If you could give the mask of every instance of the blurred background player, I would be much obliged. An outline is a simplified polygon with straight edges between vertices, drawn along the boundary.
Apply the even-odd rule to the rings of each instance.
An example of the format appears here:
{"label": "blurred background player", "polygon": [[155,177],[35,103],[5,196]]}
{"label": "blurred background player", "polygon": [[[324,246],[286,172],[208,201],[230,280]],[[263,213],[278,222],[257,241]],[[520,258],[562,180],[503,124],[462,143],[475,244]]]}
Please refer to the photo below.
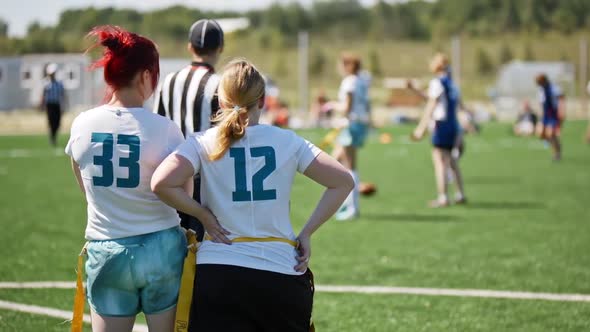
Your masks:
{"label": "blurred background player", "polygon": [[539,92],[539,100],[541,104],[543,117],[539,130],[540,137],[549,143],[553,152],[553,160],[558,161],[561,159],[562,148],[560,140],[561,127],[565,118],[565,98],[559,86],[551,83],[545,74],[539,74],[536,78],[536,82],[540,89]]}
{"label": "blurred background player", "polygon": [[431,119],[435,121],[432,136],[432,142],[433,146],[432,155],[438,194],[437,199],[430,202],[430,207],[444,207],[450,204],[448,196],[448,184],[449,180],[447,173],[450,168],[456,183],[457,189],[455,203],[460,204],[466,202],[461,172],[459,167],[458,158],[453,157],[453,149],[457,147],[462,134],[457,117],[457,109],[459,101],[458,91],[451,78],[448,68],[448,58],[443,54],[439,53],[434,56],[430,63],[430,70],[437,76],[430,81],[428,91],[428,100],[425,111],[418,125],[412,134],[413,140],[419,140],[424,136]]}
{"label": "blurred background player", "polygon": [[329,100],[326,94],[324,89],[320,89],[310,109],[311,121],[314,126],[318,128],[327,128],[331,127],[331,122],[333,114],[334,109],[334,105]]}
{"label": "blurred background player", "polygon": [[60,127],[62,114],[65,107],[66,96],[64,86],[62,82],[57,80],[56,75],[58,69],[58,65],[54,63],[49,63],[46,68],[47,81],[44,86],[40,108],[46,111],[50,133],[50,142],[53,146],[57,146],[57,135]]}
{"label": "blurred background player", "polygon": [[343,112],[346,119],[346,124],[340,131],[340,133],[336,140],[333,156],[341,162],[346,168],[350,170],[355,182],[355,187],[336,214],[336,219],[341,220],[346,220],[356,218],[360,216],[359,195],[359,186],[360,182],[358,173],[357,154],[359,148],[363,146],[369,131],[370,121],[370,106],[369,95],[370,77],[361,74],[361,61],[359,57],[352,54],[344,53],[341,57],[339,64],[339,70],[343,78],[339,89],[338,100],[338,108]]}
{"label": "blurred background player", "polygon": [[[475,121],[473,112],[466,108],[462,100],[460,91],[457,86],[453,84],[452,86],[454,97],[455,95],[457,99],[456,115],[459,126],[453,147],[451,151],[451,157],[458,163],[465,152],[465,133],[478,134],[480,131],[480,127]],[[424,92],[416,87],[414,85],[412,80],[407,80],[406,87],[418,95],[427,103],[429,99],[428,92]],[[446,172],[448,181],[448,183],[452,183],[455,179],[453,170],[449,167]],[[433,118],[428,122],[428,128],[432,133],[435,128],[436,122]],[[451,81],[452,79],[450,66],[447,62],[446,69],[446,73]]]}
{"label": "blurred background player", "polygon": [[[157,166],[184,141],[179,129],[172,121],[154,114],[142,106],[154,92],[159,76],[159,55],[155,45],[151,40],[116,27],[106,26],[93,29],[90,35],[98,38],[97,46],[104,46],[103,57],[93,64],[90,68],[104,68],[104,78],[109,88],[108,103],[82,113],[74,121],[66,151],[72,160],[72,168],[79,185],[86,197],[88,210],[85,238],[89,241],[86,246],[86,292],[92,315],[92,328],[94,332],[131,332],[137,314],[144,311],[150,331],[172,332],[184,258],[186,253],[186,238],[179,226],[179,217],[176,211],[159,200],[150,188],[150,181]],[[192,181],[185,181],[185,190],[192,191]]]}
{"label": "blurred background player", "polygon": [[[211,127],[211,119],[219,108],[217,96],[217,89],[219,82],[219,77],[215,73],[214,67],[217,63],[224,48],[224,34],[219,24],[215,20],[203,19],[194,23],[189,30],[189,41],[187,48],[192,57],[192,61],[190,65],[179,71],[167,75],[160,87],[159,91],[156,95],[154,112],[172,119],[178,126],[185,137],[197,132],[203,131]],[[181,217],[181,226],[192,229],[197,233],[197,239],[201,241],[204,233],[203,228],[199,221],[192,216],[179,212]],[[200,176],[196,174],[194,184],[194,199],[200,201]]]}
{"label": "blurred background player", "polygon": [[522,111],[518,116],[516,122],[513,127],[513,131],[516,136],[521,136],[525,137],[534,135],[538,120],[537,116],[532,109],[528,100],[523,101]]}
{"label": "blurred background player", "polygon": [[[222,110],[216,119],[219,123],[216,127],[191,137],[159,166],[152,180],[152,187],[159,197],[175,208],[197,216],[204,222],[207,234],[197,253],[198,268],[189,331],[211,332],[220,331],[260,331],[309,332],[313,297],[313,281],[308,266],[311,255],[311,235],[332,216],[354,186],[353,179],[347,170],[333,158],[291,131],[259,123],[265,92],[265,83],[257,69],[247,61],[239,60],[230,63],[225,69],[220,82],[219,97]],[[315,209],[296,238],[289,217],[292,186],[296,173],[301,173],[326,188]],[[199,170],[203,176],[203,206],[191,199],[182,188],[183,183]]]}
{"label": "blurred background player", "polygon": [[290,118],[288,105],[281,98],[280,88],[278,86],[270,77],[264,76],[266,88],[265,97],[265,103],[263,113],[265,122],[282,128],[288,127]]}

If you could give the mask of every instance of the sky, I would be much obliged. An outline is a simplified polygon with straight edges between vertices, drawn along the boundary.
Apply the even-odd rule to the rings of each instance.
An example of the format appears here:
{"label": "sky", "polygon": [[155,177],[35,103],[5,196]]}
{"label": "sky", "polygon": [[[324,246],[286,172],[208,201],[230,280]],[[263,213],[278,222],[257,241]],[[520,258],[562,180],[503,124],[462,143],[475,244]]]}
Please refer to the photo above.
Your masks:
{"label": "sky", "polygon": [[[226,10],[228,9],[240,11],[266,7],[273,3],[288,3],[296,1],[304,5],[309,5],[313,0],[185,0],[183,1],[173,0],[73,0],[2,0],[3,4],[0,7],[0,18],[9,23],[9,36],[25,36],[28,25],[34,21],[38,21],[43,25],[53,25],[58,21],[59,15],[63,10],[68,9],[92,6],[101,7],[132,8],[143,11],[158,8],[168,7],[172,5],[181,4],[186,6],[209,10]],[[359,0],[364,5],[369,5],[375,2],[375,0]]]}

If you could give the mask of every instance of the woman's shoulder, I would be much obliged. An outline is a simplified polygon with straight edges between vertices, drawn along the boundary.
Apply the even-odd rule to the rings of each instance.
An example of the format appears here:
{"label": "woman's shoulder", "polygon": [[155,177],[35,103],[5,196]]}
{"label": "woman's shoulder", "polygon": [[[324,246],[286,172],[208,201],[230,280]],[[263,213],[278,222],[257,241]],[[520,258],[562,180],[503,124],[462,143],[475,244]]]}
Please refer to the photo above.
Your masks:
{"label": "woman's shoulder", "polygon": [[187,140],[190,140],[195,142],[201,145],[204,145],[212,143],[216,138],[217,136],[218,127],[213,127],[203,131],[197,132],[187,135]]}
{"label": "woman's shoulder", "polygon": [[249,128],[248,130],[253,132],[254,133],[258,134],[271,135],[279,135],[281,136],[296,135],[294,131],[290,129],[287,129],[272,125],[264,124],[260,124],[251,127],[247,127]]}
{"label": "woman's shoulder", "polygon": [[101,105],[81,112],[75,117],[73,124],[78,123],[85,121],[91,121],[91,117],[92,118],[98,115],[104,110],[105,106],[106,105]]}
{"label": "woman's shoulder", "polygon": [[304,141],[304,139],[300,136],[293,130],[270,125],[261,125],[263,124],[255,126],[258,127],[254,133],[254,134],[264,139],[264,141],[274,142],[280,145],[290,145]]}
{"label": "woman's shoulder", "polygon": [[345,76],[342,81],[343,84],[353,84],[357,82],[358,78],[358,76],[353,74],[348,74],[350,75]]}
{"label": "woman's shoulder", "polygon": [[442,77],[433,77],[429,82],[429,86],[437,85],[436,86],[442,85],[441,78]]}

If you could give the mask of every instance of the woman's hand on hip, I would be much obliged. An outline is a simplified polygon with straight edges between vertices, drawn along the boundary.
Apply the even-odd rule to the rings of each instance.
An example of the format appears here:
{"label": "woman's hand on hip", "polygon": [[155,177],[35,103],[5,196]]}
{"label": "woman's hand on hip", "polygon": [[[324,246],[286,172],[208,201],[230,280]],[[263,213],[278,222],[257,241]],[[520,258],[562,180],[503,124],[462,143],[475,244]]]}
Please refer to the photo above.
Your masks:
{"label": "woman's hand on hip", "polygon": [[223,228],[220,224],[215,216],[208,208],[203,207],[201,211],[198,216],[196,216],[203,225],[207,233],[210,237],[212,242],[221,243],[231,245],[232,241],[226,237],[231,233]]}
{"label": "woman's hand on hip", "polygon": [[307,270],[309,262],[311,255],[311,240],[309,236],[300,234],[297,240],[298,245],[297,249],[298,256],[296,257],[298,264],[294,267],[297,272],[304,272]]}

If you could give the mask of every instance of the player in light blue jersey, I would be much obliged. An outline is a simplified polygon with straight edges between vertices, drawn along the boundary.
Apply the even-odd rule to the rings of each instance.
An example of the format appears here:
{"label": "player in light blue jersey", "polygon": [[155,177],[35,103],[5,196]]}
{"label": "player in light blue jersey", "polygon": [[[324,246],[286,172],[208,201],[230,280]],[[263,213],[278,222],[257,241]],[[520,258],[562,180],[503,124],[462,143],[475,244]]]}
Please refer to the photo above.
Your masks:
{"label": "player in light blue jersey", "polygon": [[360,179],[358,174],[357,155],[359,150],[364,144],[368,134],[370,125],[370,104],[369,97],[370,77],[361,72],[361,59],[354,55],[345,53],[341,56],[339,69],[343,77],[340,87],[338,96],[340,108],[344,111],[347,125],[343,127],[336,141],[336,145],[334,154],[347,169],[349,169],[355,180],[355,187],[353,191],[345,201],[335,216],[339,220],[347,220],[356,218],[360,215],[359,192]]}

